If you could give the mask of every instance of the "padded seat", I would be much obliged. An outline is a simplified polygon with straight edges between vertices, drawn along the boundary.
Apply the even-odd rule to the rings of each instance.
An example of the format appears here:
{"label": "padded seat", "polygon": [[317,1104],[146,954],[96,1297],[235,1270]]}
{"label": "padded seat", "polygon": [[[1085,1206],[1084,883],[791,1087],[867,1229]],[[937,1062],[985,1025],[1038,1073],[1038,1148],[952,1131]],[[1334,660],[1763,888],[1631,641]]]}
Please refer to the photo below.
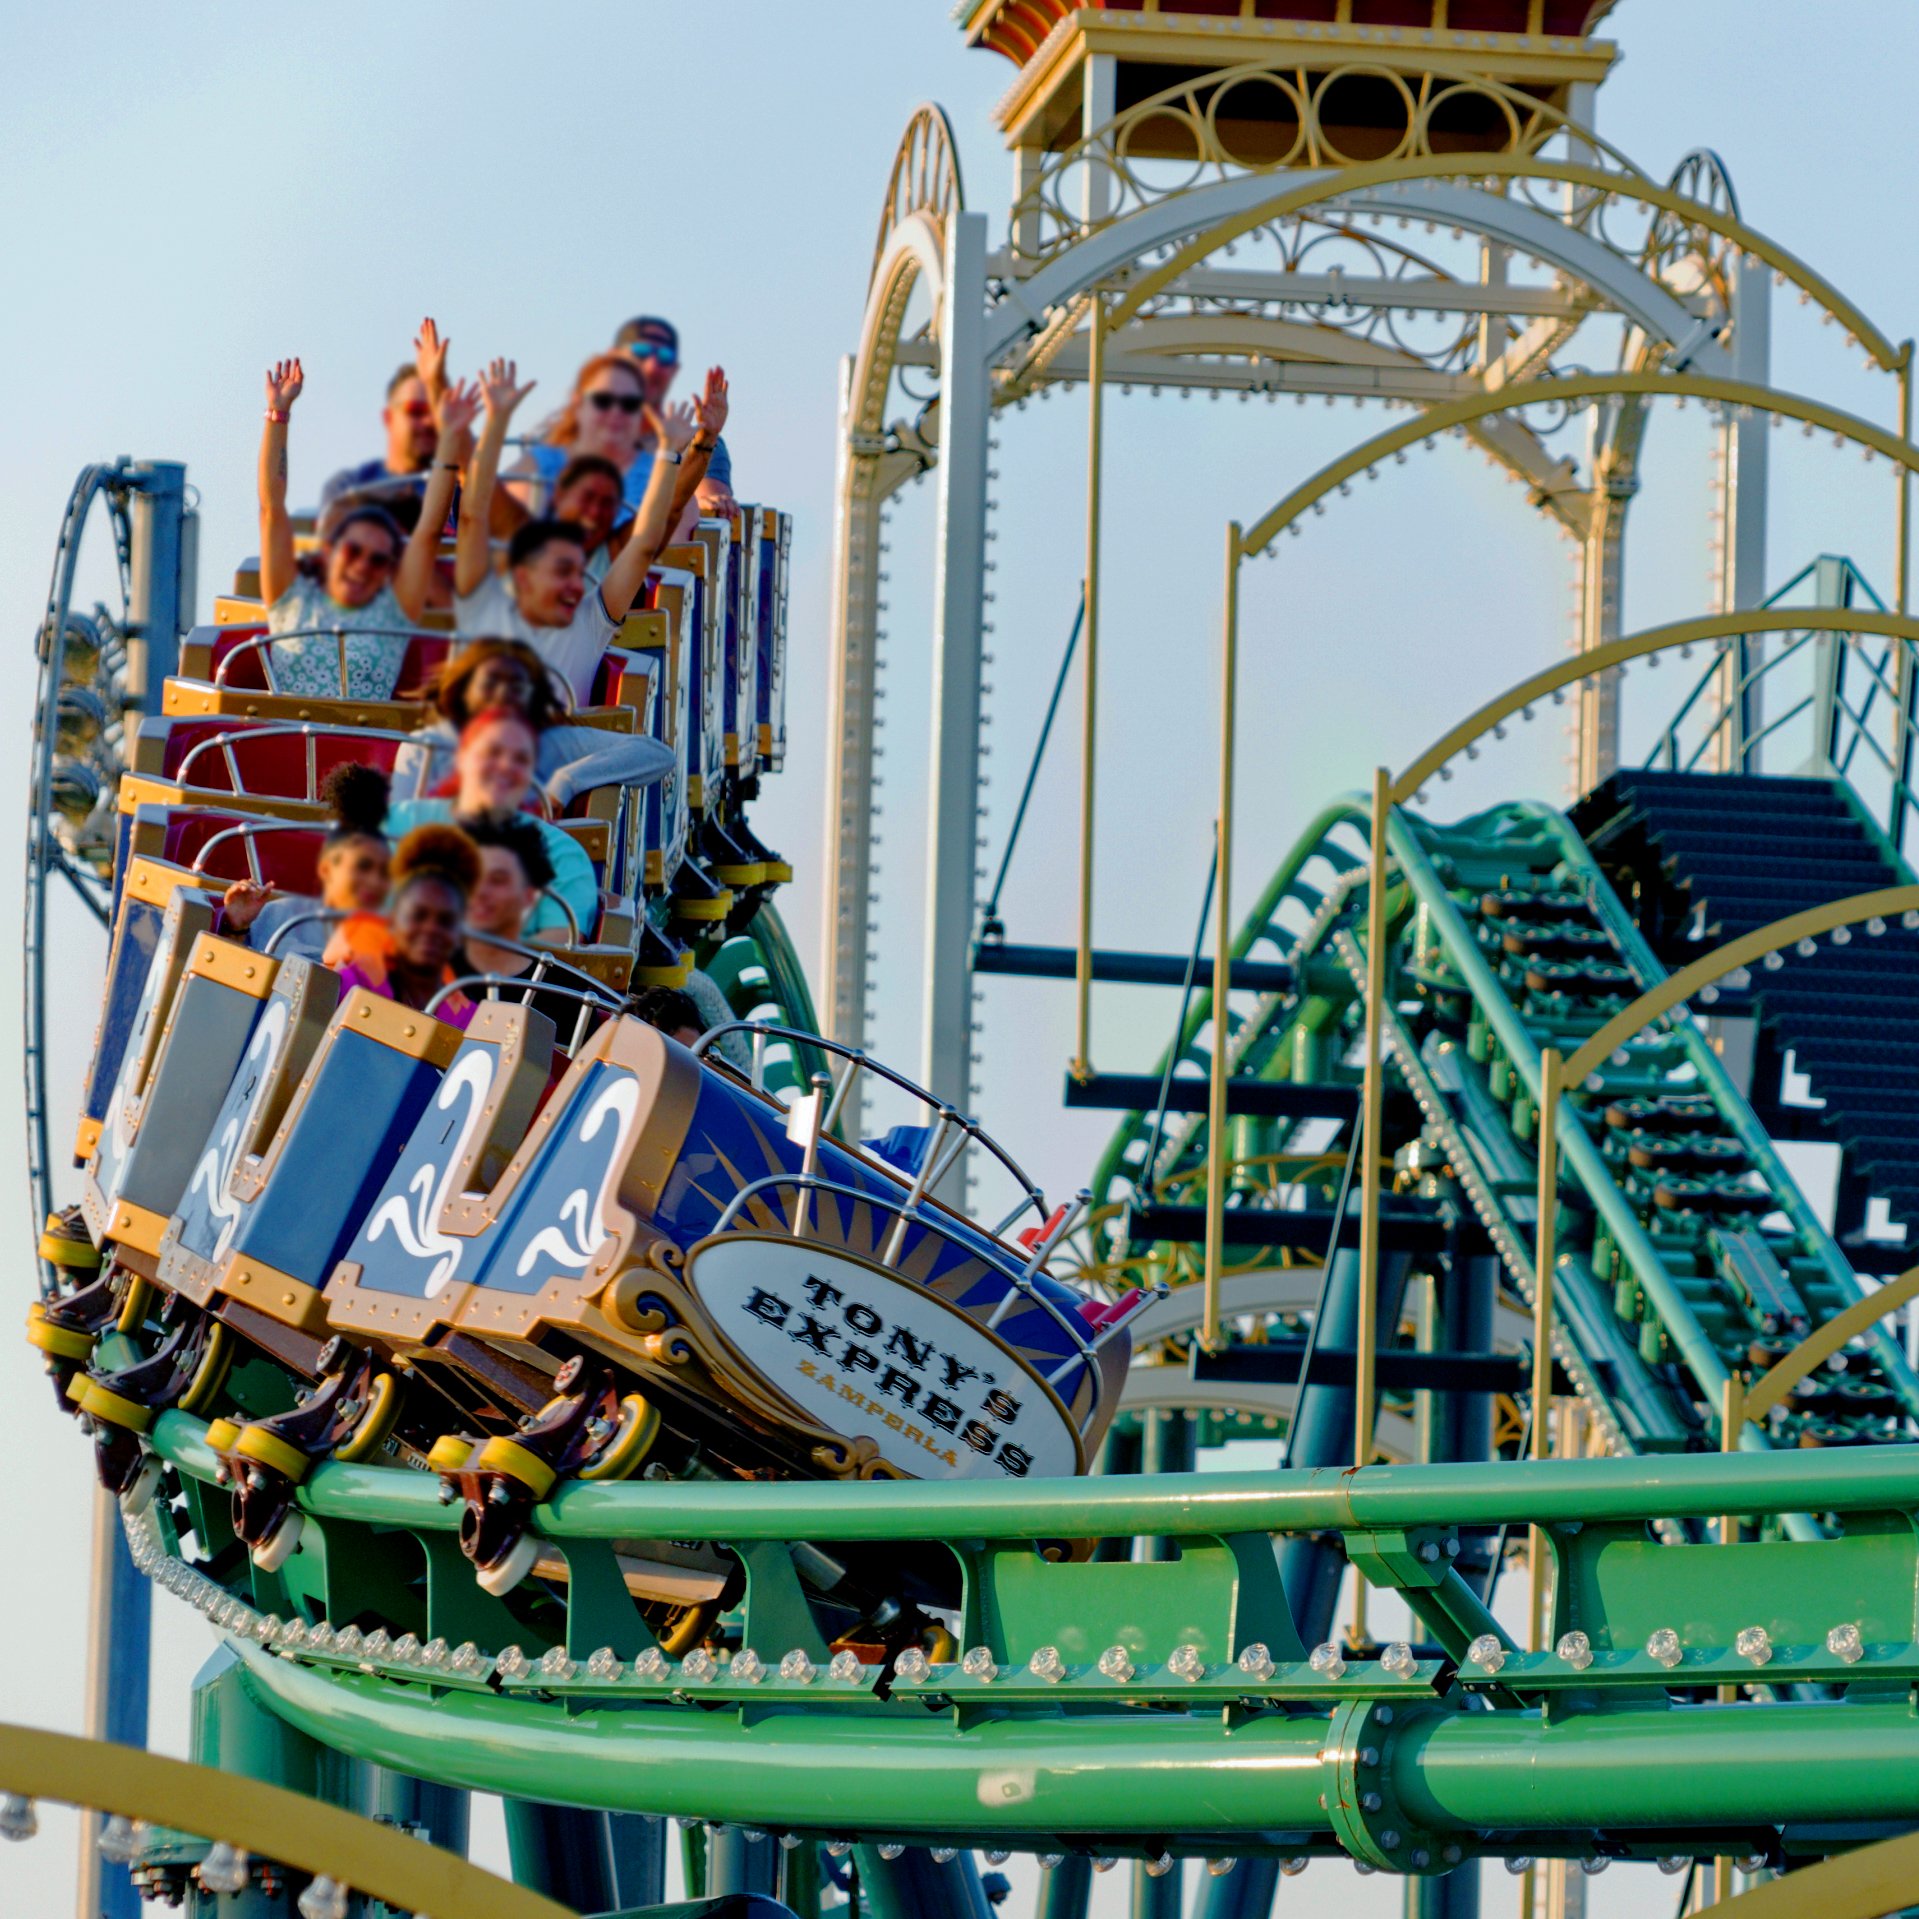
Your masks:
{"label": "padded seat", "polygon": [[404,733],[247,720],[222,716],[194,719],[161,717],[142,721],[133,748],[132,772],[205,791],[302,801],[318,805],[320,785],[336,766],[358,762],[391,773]]}
{"label": "padded seat", "polygon": [[291,893],[312,891],[317,862],[324,843],[324,828],[299,822],[265,821],[240,810],[185,806],[141,805],[135,812],[130,844],[132,853],[192,868],[210,846],[212,851],[200,869],[210,882],[255,878]]}
{"label": "padded seat", "polygon": [[[266,692],[268,688],[266,624],[258,619],[195,627],[181,644],[181,675],[225,689]],[[449,654],[455,641],[449,636],[421,633],[409,640],[395,688],[405,693],[423,687]]]}

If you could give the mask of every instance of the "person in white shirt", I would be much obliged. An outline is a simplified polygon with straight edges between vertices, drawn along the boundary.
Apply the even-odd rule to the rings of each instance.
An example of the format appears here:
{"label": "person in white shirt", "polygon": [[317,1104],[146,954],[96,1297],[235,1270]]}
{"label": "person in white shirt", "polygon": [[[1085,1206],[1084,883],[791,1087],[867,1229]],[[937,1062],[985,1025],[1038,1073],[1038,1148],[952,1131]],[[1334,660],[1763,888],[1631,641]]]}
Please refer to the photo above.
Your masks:
{"label": "person in white shirt", "polygon": [[674,405],[651,417],[661,447],[626,543],[596,588],[587,575],[585,534],[572,522],[539,518],[518,529],[509,546],[507,571],[502,577],[492,574],[489,527],[499,462],[512,414],[533,386],[519,387],[515,362],[494,360],[481,383],[487,418],[461,500],[455,566],[455,622],[462,637],[503,637],[524,641],[570,686],[576,705],[589,704],[597,667],[644,586],[646,576],[668,539],[677,469],[699,423],[693,406]]}

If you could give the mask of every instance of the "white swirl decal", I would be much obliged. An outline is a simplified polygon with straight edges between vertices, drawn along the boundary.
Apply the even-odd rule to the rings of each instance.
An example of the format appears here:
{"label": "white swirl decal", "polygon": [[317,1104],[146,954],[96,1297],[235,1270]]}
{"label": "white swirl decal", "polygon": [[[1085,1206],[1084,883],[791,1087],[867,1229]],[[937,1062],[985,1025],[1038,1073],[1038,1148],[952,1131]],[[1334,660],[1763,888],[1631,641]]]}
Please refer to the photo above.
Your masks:
{"label": "white swirl decal", "polygon": [[559,1207],[560,1222],[571,1230],[571,1238],[557,1226],[546,1226],[529,1241],[516,1264],[516,1277],[525,1278],[544,1257],[583,1271],[607,1237],[606,1210],[624,1161],[627,1136],[639,1102],[639,1089],[632,1077],[620,1076],[601,1093],[588,1110],[576,1138],[583,1144],[593,1141],[610,1115],[618,1118],[613,1147],[588,1219],[588,1192],[584,1186],[573,1189]]}
{"label": "white swirl decal", "polygon": [[253,1119],[266,1094],[271,1068],[286,1032],[290,1015],[289,1003],[283,998],[269,998],[244,1055],[241,1071],[254,1070],[255,1078],[242,1110],[229,1121],[194,1168],[187,1190],[187,1198],[204,1191],[207,1209],[219,1229],[210,1255],[216,1259],[224,1255],[241,1219],[241,1209],[229,1190],[241,1141],[251,1129]]}
{"label": "white swirl decal", "polygon": [[443,1166],[425,1162],[407,1184],[414,1211],[400,1194],[390,1197],[376,1210],[365,1231],[370,1244],[389,1230],[410,1259],[435,1261],[423,1285],[423,1297],[433,1299],[452,1281],[469,1240],[443,1234],[439,1222],[457,1172],[480,1121],[494,1073],[494,1055],[489,1048],[478,1047],[459,1058],[447,1075],[431,1110],[449,1112],[463,1094],[470,1102]]}

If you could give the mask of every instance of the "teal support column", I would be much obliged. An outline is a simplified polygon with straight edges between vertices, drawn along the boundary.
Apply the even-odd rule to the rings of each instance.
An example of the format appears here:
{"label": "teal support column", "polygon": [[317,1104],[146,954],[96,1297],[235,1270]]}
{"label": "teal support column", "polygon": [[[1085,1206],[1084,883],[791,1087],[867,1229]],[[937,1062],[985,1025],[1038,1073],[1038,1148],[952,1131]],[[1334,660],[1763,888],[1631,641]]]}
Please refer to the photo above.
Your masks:
{"label": "teal support column", "polygon": [[[1122,1419],[1108,1431],[1096,1461],[1095,1472],[1102,1475],[1131,1475],[1141,1471],[1142,1436],[1138,1426]],[[1131,1543],[1123,1538],[1102,1538],[1095,1545],[1094,1559],[1102,1561],[1124,1561],[1130,1557]]]}
{"label": "teal support column", "polygon": [[[1148,1474],[1189,1473],[1193,1468],[1196,1445],[1196,1422],[1181,1411],[1153,1410],[1142,1415],[1141,1472]],[[1138,1557],[1150,1561],[1171,1561],[1179,1556],[1176,1541],[1149,1538],[1141,1542]]]}
{"label": "teal support column", "polygon": [[1437,1877],[1408,1877],[1405,1882],[1405,1919],[1478,1919],[1480,1908],[1479,1891],[1480,1861],[1467,1861],[1449,1874]]}
{"label": "teal support column", "polygon": [[934,1862],[926,1849],[910,1848],[895,1860],[881,1859],[875,1847],[858,1845],[854,1850],[865,1911],[873,1919],[990,1919],[990,1912],[970,1854],[962,1854],[949,1862]]}
{"label": "teal support column", "polygon": [[609,1829],[617,1896],[622,1907],[641,1907],[665,1902],[667,1823],[663,1818],[641,1814],[617,1813],[609,1815]]}
{"label": "teal support column", "polygon": [[779,1898],[799,1919],[819,1919],[822,1882],[819,1845],[811,1841],[781,1853]]}
{"label": "teal support column", "polygon": [[[221,1646],[195,1676],[188,1738],[190,1757],[198,1764],[280,1786],[333,1804],[357,1808],[364,1800],[370,1769],[319,1744],[266,1710],[245,1687],[242,1667],[231,1651]],[[190,1880],[184,1909],[188,1919],[286,1919],[290,1904],[284,1892],[270,1899],[255,1882],[242,1894],[208,1895]],[[197,1864],[209,1848],[201,1837],[156,1830],[149,1835],[143,1858],[154,1863]]]}
{"label": "teal support column", "polygon": [[466,1792],[381,1767],[369,1767],[367,1811],[370,1817],[385,1821],[463,1857],[467,1855],[470,1825],[470,1798]]}
{"label": "teal support column", "polygon": [[1131,1919],[1180,1919],[1184,1908],[1183,1897],[1185,1866],[1184,1861],[1175,1861],[1170,1870],[1157,1877],[1148,1875],[1143,1864],[1135,1864],[1130,1909]]}
{"label": "teal support column", "polygon": [[712,1828],[709,1847],[709,1896],[755,1893],[773,1894],[778,1879],[777,1844],[771,1837],[748,1838],[746,1829],[734,1824]]}
{"label": "teal support column", "polygon": [[1230,1873],[1207,1879],[1198,1902],[1196,1919],[1270,1919],[1279,1877],[1279,1861],[1268,1858],[1241,1858]]}
{"label": "teal support column", "polygon": [[544,1893],[585,1915],[613,1911],[617,1904],[607,1814],[532,1800],[508,1798],[504,1803],[510,1860],[516,1883]]}
{"label": "teal support column", "polygon": [[1087,1919],[1092,1887],[1092,1861],[1084,1854],[1069,1854],[1056,1868],[1042,1875],[1040,1892],[1036,1911],[1037,1919]]}

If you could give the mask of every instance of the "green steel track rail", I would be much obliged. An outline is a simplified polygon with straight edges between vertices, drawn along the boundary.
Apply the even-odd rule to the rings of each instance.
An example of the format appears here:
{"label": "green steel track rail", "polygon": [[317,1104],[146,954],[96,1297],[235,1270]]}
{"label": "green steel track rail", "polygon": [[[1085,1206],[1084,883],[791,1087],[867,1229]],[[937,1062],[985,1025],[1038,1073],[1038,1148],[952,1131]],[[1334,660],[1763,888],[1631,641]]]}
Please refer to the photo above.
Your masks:
{"label": "green steel track rail", "polygon": [[[177,1559],[171,1516],[157,1505],[130,1526],[139,1563],[209,1612],[247,1662],[249,1686],[282,1718],[351,1755],[463,1786],[837,1838],[1132,1853],[1347,1853],[1386,1871],[1437,1872],[1477,1854],[1650,1857],[1695,1850],[1826,1850],[1819,1828],[1843,1819],[1851,1832],[1909,1821],[1919,1790],[1909,1699],[1919,1675],[1919,1447],[1017,1484],[572,1484],[554,1493],[535,1523],[568,1564],[575,1594],[553,1638],[500,1610],[498,1633],[448,1651],[481,1615],[449,1543],[458,1519],[430,1475],[394,1467],[325,1463],[300,1488],[317,1565],[344,1571],[361,1551],[426,1567],[418,1594],[390,1586],[379,1636],[320,1621],[269,1574],[243,1600]],[[884,1683],[879,1669],[830,1670],[796,1593],[792,1540],[937,1545],[961,1572],[961,1641],[996,1669],[941,1662]],[[722,1543],[746,1565],[742,1647],[727,1661],[665,1659],[607,1589],[616,1543],[667,1538]],[[1333,1533],[1372,1583],[1402,1592],[1436,1643],[1342,1662],[1299,1646],[1275,1571],[1277,1539]],[[1461,1527],[1541,1525],[1559,1567],[1552,1653],[1524,1654],[1502,1637],[1451,1567]],[[1733,1513],[1765,1523],[1797,1510],[1825,1515],[1821,1537],[1726,1546],[1654,1543],[1648,1527]],[[1088,1534],[1178,1541],[1177,1561],[1049,1563],[1035,1543]],[[199,1421],[171,1412],[157,1422],[156,1447],[196,1487],[215,1470]],[[1742,1686],[1803,1696],[1718,1701]]]}

